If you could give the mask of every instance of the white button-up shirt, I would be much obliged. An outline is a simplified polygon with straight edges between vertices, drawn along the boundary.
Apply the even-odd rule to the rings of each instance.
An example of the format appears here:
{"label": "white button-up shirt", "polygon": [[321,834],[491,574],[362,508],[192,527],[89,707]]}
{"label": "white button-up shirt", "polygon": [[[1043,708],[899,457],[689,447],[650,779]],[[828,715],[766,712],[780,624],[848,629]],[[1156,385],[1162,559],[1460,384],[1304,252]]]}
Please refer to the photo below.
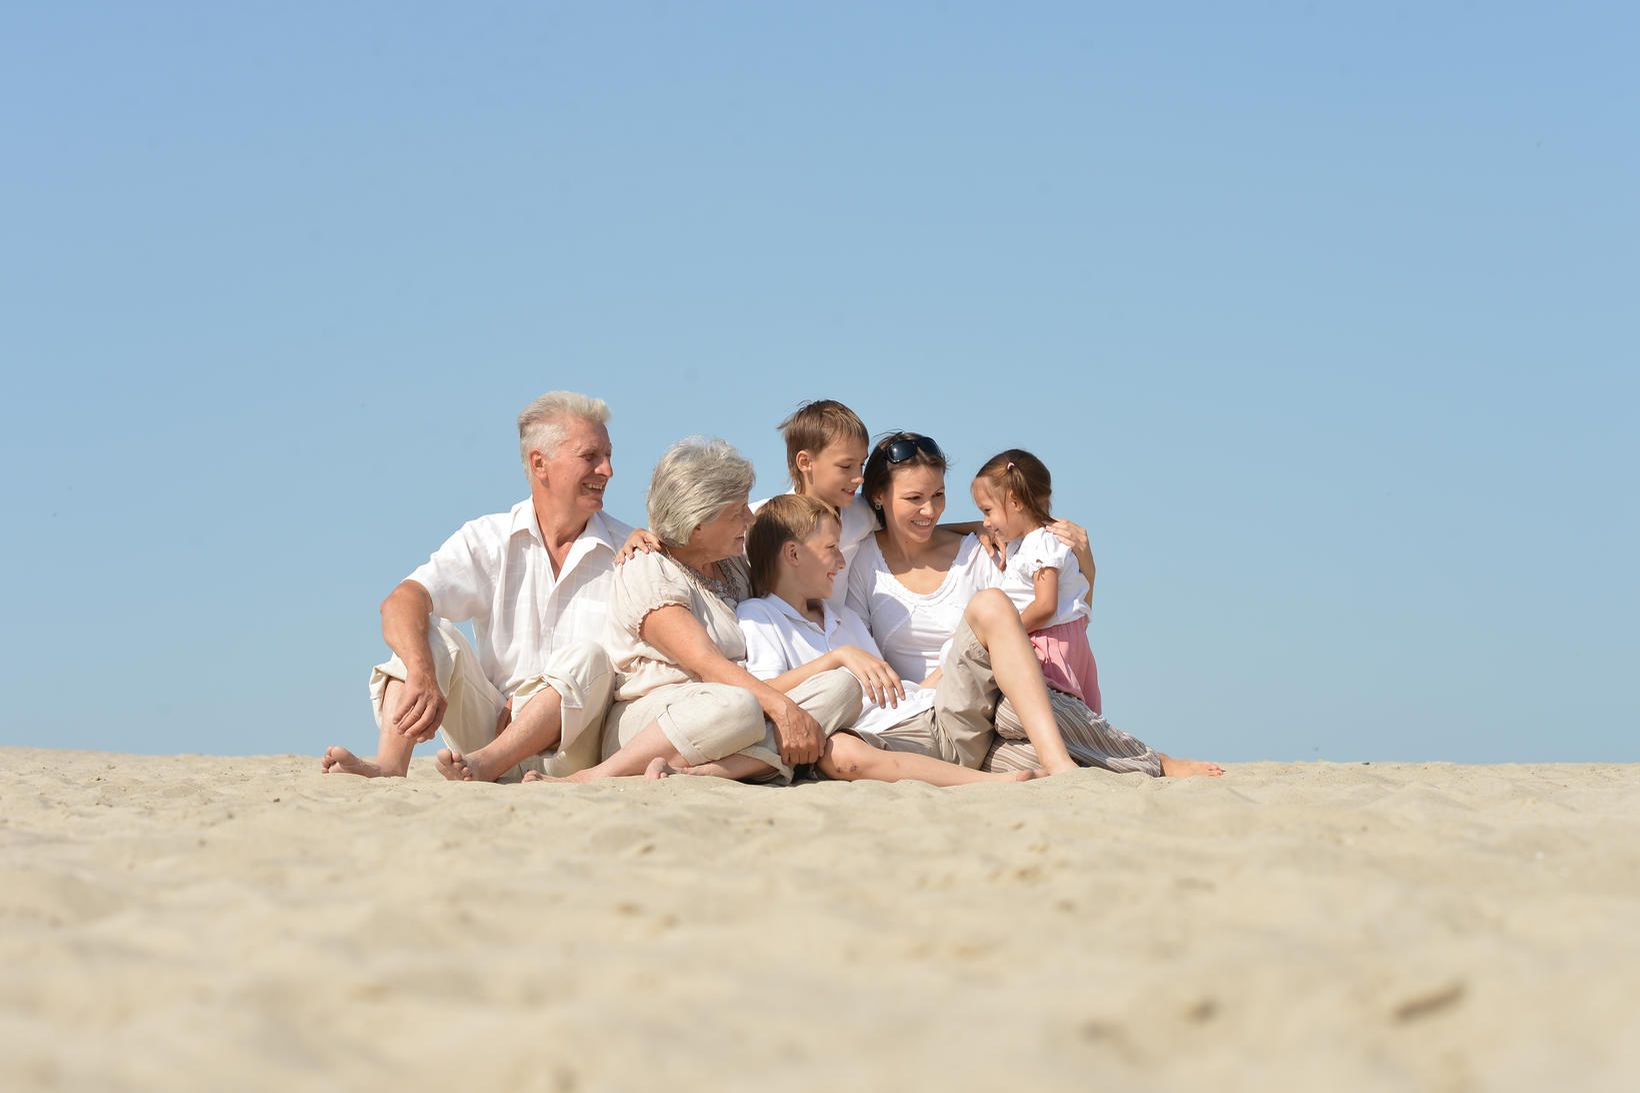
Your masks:
{"label": "white button-up shirt", "polygon": [[[853,645],[874,656],[881,655],[866,626],[856,613],[847,607],[835,612],[828,604],[823,605],[823,625],[814,622],[784,600],[773,594],[744,601],[737,607],[737,616],[746,644],[746,670],[759,679],[769,680],[844,645]],[[894,707],[876,706],[866,694],[862,713],[854,727],[862,731],[876,733],[905,721],[933,705],[935,692],[910,681],[901,681],[906,697]]]}
{"label": "white button-up shirt", "polygon": [[525,499],[506,513],[487,515],[467,522],[407,578],[425,588],[432,600],[434,614],[452,622],[472,621],[480,669],[507,696],[526,680],[542,673],[547,656],[570,643],[604,639],[615,554],[633,529],[601,512],[592,514],[582,534],[572,544],[561,570],[556,575],[530,499]]}

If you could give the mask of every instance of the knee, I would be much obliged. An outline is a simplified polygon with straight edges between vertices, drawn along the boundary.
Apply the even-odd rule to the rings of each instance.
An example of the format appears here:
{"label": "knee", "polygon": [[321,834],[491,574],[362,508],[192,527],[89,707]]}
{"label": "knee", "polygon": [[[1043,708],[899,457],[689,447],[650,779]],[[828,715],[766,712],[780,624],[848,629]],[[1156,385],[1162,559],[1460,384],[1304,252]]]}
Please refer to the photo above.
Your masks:
{"label": "knee", "polygon": [[751,692],[738,688],[725,688],[721,695],[723,726],[727,737],[725,754],[730,754],[744,750],[762,741],[766,732],[763,711],[755,696]]}
{"label": "knee", "polygon": [[586,688],[613,675],[613,667],[607,652],[597,642],[581,641],[562,646],[550,655],[546,675],[572,681],[580,687]]}
{"label": "knee", "polygon": [[831,736],[818,763],[821,772],[830,779],[851,781],[866,777],[870,747],[856,737],[846,733]]}
{"label": "knee", "polygon": [[863,691],[858,681],[847,669],[834,669],[815,677],[817,691],[816,700],[825,716],[819,720],[831,722],[826,726],[829,730],[851,725],[859,718],[863,708]]}
{"label": "knee", "polygon": [[988,626],[993,625],[1010,615],[1017,617],[1012,604],[1004,593],[997,589],[987,589],[978,593],[971,599],[964,612],[964,618],[976,632],[981,632]]}

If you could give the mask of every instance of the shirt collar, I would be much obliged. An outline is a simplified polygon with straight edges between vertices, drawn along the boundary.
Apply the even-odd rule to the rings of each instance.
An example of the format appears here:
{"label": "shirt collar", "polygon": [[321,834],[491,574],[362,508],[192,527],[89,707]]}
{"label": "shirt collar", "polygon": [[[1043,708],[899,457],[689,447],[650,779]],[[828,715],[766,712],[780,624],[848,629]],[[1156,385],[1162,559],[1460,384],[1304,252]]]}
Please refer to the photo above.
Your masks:
{"label": "shirt collar", "polygon": [[[771,593],[767,598],[779,611],[798,624],[813,628],[817,624],[784,599]],[[828,635],[837,627],[839,620],[832,608],[826,603],[822,602],[823,622],[820,627],[822,633]]]}
{"label": "shirt collar", "polygon": [[[532,499],[527,498],[512,507],[509,531],[510,536],[526,531],[544,549],[545,541],[534,510]],[[577,537],[576,545],[591,539],[593,545],[602,544],[613,552],[618,550],[621,544],[615,538],[601,511],[591,515],[583,532]]]}

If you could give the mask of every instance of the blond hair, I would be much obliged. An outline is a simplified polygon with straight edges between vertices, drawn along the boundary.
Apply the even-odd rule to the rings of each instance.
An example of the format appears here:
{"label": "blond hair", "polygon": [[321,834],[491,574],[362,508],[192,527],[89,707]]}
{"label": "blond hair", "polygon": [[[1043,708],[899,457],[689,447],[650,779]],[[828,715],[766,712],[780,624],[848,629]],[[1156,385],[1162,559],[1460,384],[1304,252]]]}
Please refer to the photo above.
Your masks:
{"label": "blond hair", "polygon": [[840,525],[839,516],[833,508],[809,496],[797,494],[784,494],[771,499],[761,507],[746,537],[746,550],[753,590],[756,595],[768,595],[774,591],[779,571],[780,552],[787,542],[807,540],[826,519]]}

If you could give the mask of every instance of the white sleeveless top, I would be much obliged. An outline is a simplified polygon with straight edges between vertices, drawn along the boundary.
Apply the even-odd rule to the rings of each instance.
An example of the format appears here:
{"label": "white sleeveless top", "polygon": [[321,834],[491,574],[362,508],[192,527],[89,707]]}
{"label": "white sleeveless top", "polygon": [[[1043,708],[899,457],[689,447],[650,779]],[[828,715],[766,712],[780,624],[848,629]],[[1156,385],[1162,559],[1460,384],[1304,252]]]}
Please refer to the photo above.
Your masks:
{"label": "white sleeveless top", "polygon": [[848,604],[866,622],[884,657],[903,679],[920,683],[941,665],[945,647],[963,619],[964,610],[976,593],[995,584],[999,574],[972,533],[963,539],[942,584],[928,595],[911,592],[889,570],[874,535],[865,539],[849,569]]}

